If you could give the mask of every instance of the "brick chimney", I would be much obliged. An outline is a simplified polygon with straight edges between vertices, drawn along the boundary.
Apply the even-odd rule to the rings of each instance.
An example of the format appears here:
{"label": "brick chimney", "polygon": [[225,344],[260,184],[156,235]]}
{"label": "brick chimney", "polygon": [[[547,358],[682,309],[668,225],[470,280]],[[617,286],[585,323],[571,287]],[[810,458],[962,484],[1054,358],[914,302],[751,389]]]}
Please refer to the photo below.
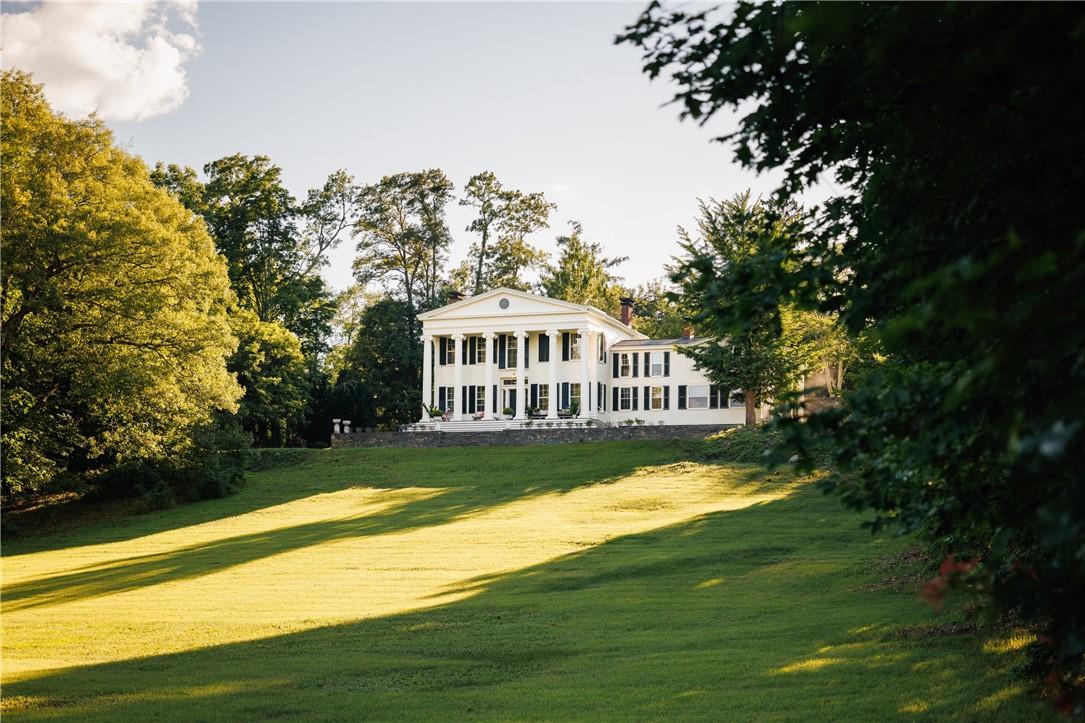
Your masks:
{"label": "brick chimney", "polygon": [[461,291],[453,289],[448,292],[448,298],[449,304],[456,303],[464,300],[465,296]]}
{"label": "brick chimney", "polygon": [[684,320],[682,328],[682,338],[687,341],[693,337],[693,326],[688,320]]}
{"label": "brick chimney", "polygon": [[633,323],[634,301],[632,297],[623,297],[621,300],[621,322],[632,329]]}

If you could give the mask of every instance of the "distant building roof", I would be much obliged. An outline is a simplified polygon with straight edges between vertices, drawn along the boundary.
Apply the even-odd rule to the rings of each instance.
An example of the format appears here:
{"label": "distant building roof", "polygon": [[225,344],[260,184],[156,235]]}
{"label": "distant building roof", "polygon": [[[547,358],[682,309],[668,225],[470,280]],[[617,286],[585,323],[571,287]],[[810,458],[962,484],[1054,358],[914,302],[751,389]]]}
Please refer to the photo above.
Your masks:
{"label": "distant building roof", "polygon": [[711,340],[711,337],[694,337],[692,338],[654,339],[643,339],[623,340],[614,344],[612,348],[639,347],[682,346],[695,344]]}

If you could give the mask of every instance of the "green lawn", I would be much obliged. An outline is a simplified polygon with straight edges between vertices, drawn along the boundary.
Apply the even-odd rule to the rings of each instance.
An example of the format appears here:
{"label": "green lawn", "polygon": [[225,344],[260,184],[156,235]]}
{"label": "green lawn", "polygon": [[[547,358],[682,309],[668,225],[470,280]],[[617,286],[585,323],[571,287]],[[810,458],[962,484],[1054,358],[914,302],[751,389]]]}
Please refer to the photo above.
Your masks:
{"label": "green lawn", "polygon": [[902,572],[891,565],[907,542],[859,530],[859,520],[805,482],[743,466],[719,467],[684,462],[673,443],[624,442],[528,448],[316,451],[299,455],[291,465],[255,473],[237,496],[60,533],[5,542],[3,562],[3,705],[5,718],[77,718],[81,720],[316,719],[707,719],[876,720],[885,718],[1034,720],[1049,715],[1010,674],[1021,640],[935,634],[921,626],[946,622],[918,601],[913,590],[883,581]]}

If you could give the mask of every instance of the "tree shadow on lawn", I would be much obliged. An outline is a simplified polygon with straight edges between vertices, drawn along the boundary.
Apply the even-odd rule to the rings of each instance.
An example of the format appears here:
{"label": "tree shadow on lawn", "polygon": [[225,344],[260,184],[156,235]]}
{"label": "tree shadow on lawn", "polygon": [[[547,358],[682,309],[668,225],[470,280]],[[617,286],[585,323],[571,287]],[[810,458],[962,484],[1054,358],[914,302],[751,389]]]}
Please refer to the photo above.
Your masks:
{"label": "tree shadow on lawn", "polygon": [[[452,449],[411,450],[412,455],[343,456],[364,466],[357,470],[327,469],[312,465],[295,470],[283,483],[317,476],[318,494],[363,485],[379,490],[371,501],[378,504],[387,492],[388,509],[232,536],[160,552],[112,560],[3,586],[3,608],[10,611],[87,599],[210,574],[277,554],[335,541],[405,531],[444,524],[512,502],[551,493],[563,494],[592,485],[612,483],[655,461],[666,461],[667,449],[637,449],[624,444],[620,447],[589,449],[583,445],[574,446],[558,456],[542,447],[492,448],[467,452]],[[764,480],[764,471],[750,466],[746,481],[753,486]],[[404,488],[419,489],[420,494],[405,498],[395,492]],[[488,470],[484,479],[477,476],[479,469]]]}
{"label": "tree shadow on lawn", "polygon": [[4,555],[9,557],[37,552],[116,542],[214,521],[295,501],[306,497],[356,487],[400,488],[405,487],[439,487],[465,483],[476,486],[487,481],[465,476],[465,468],[492,470],[498,481],[515,473],[544,485],[552,484],[549,473],[622,475],[639,466],[676,461],[684,457],[683,449],[664,441],[623,441],[563,445],[559,453],[554,446],[496,447],[454,447],[427,449],[392,449],[261,450],[270,460],[269,452],[285,452],[282,465],[274,464],[248,473],[248,482],[237,494],[225,498],[191,502],[170,509],[126,515],[104,523],[92,517],[92,524],[37,534],[26,532],[4,539]]}
{"label": "tree shadow on lawn", "polygon": [[911,595],[863,588],[875,576],[873,562],[895,544],[857,529],[858,520],[807,486],[786,498],[624,538],[506,575],[464,581],[457,589],[473,591],[473,597],[425,610],[252,641],[114,663],[61,670],[5,684],[5,712],[104,720],[293,718],[298,719],[449,719],[467,717],[511,719],[751,719],[856,720],[918,716],[933,719],[1044,719],[1047,707],[1027,699],[1005,671],[1009,658],[983,652],[980,639],[958,637],[915,641],[889,635],[893,630],[934,616]]}

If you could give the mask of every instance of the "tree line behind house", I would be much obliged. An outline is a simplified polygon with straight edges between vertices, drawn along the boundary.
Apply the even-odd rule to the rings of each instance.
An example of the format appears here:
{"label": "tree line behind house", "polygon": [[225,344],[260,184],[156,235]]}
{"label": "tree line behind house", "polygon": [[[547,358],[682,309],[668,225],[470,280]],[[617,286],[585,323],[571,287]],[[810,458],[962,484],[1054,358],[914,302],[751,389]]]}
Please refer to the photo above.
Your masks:
{"label": "tree line behind house", "polygon": [[[326,446],[333,418],[346,418],[358,427],[391,428],[418,419],[421,401],[420,313],[445,304],[452,289],[476,293],[503,286],[598,307],[617,316],[623,296],[636,298],[638,330],[657,338],[677,338],[693,311],[667,278],[627,288],[615,270],[625,257],[609,257],[575,220],[558,235],[553,257],[531,244],[530,238],[550,228],[557,207],[541,193],[516,190],[485,170],[458,187],[440,168],[398,173],[366,183],[340,169],[298,199],[284,186],[281,168],[266,156],[229,155],[196,169],[158,163],[151,169],[118,147],[107,128],[94,118],[72,121],[52,112],[30,76],[12,70],[4,74],[3,281],[3,494],[23,498],[47,491],[91,489],[105,494],[218,495],[235,487],[242,475],[224,451],[244,446]],[[759,350],[772,372],[720,381],[769,398],[813,363],[824,329],[803,326],[791,347],[777,344]],[[355,244],[354,286],[335,294],[320,276],[331,250],[345,243]],[[472,209],[474,217],[464,232],[472,238],[466,257],[454,263],[446,211],[452,203]],[[706,219],[697,237],[713,243]]]}

